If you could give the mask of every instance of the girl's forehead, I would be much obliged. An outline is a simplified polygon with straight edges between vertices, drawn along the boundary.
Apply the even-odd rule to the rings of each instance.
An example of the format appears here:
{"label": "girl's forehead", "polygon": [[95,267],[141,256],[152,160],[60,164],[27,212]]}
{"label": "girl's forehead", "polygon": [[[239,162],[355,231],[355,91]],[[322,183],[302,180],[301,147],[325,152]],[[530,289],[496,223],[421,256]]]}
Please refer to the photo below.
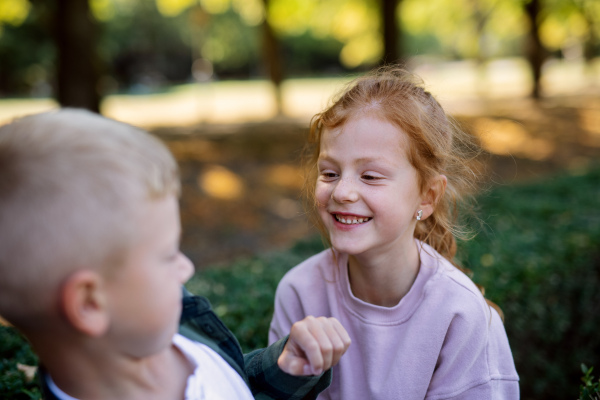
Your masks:
{"label": "girl's forehead", "polygon": [[332,129],[325,129],[322,136],[319,154],[319,160],[350,161],[355,164],[361,164],[373,162],[387,163],[393,165],[406,163],[408,139],[405,133],[395,125],[379,119],[366,118],[352,120],[339,127]]}
{"label": "girl's forehead", "polygon": [[321,147],[339,146],[345,144],[351,144],[362,147],[366,149],[382,147],[386,148],[390,146],[395,149],[406,149],[409,144],[409,138],[402,128],[382,118],[369,115],[357,117],[350,119],[340,126],[333,128],[324,128],[320,140]]}

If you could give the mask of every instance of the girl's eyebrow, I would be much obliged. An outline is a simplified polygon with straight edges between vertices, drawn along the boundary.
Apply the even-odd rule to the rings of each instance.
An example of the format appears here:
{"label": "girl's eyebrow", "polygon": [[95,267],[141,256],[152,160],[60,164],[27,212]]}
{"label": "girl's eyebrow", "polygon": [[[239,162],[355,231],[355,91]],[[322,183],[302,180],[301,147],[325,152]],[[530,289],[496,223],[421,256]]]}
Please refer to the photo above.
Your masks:
{"label": "girl's eyebrow", "polygon": [[[356,159],[352,162],[355,164],[364,164],[372,162],[380,161],[384,161],[385,163],[385,159],[381,157],[362,157],[357,159]],[[327,155],[319,155],[318,162],[323,161],[328,161],[335,162],[336,160],[335,158],[330,156],[326,154]]]}
{"label": "girl's eyebrow", "polygon": [[[353,160],[353,165],[360,167],[366,166],[373,169],[385,174],[389,174],[395,167],[395,163],[385,158],[378,156],[374,157],[361,157]],[[336,164],[338,160],[328,155],[320,156],[317,161],[317,165],[319,165],[319,169],[321,163],[326,163]]]}
{"label": "girl's eyebrow", "polygon": [[392,160],[379,156],[374,157],[362,157],[354,160],[353,164],[357,166],[361,166],[370,165],[378,169],[382,169],[387,170],[390,168],[394,168],[396,164],[394,160]]}
{"label": "girl's eyebrow", "polygon": [[356,164],[364,164],[379,161],[385,161],[385,159],[381,157],[364,157],[354,160],[355,165]]}
{"label": "girl's eyebrow", "polygon": [[328,161],[326,162],[335,162],[335,159],[328,155],[322,155],[322,153],[321,153],[318,158],[317,160],[318,164],[320,162]]}

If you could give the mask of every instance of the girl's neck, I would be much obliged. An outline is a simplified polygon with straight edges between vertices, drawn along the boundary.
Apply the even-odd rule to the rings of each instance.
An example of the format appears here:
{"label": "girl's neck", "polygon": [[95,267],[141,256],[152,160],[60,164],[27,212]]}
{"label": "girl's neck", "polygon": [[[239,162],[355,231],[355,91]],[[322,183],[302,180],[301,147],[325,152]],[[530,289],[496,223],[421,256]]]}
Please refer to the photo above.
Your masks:
{"label": "girl's neck", "polygon": [[354,296],[368,303],[385,307],[392,307],[398,304],[403,297],[409,292],[419,272],[420,260],[417,245],[414,241],[404,248],[395,247],[394,251],[382,252],[375,254],[349,256],[348,265],[348,273],[351,290]]}

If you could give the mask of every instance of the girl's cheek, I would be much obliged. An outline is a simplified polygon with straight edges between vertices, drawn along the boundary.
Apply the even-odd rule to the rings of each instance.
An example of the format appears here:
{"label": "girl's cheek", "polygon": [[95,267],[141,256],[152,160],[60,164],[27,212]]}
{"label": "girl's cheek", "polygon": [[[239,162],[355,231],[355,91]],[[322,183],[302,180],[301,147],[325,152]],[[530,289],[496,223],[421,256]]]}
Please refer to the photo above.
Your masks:
{"label": "girl's cheek", "polygon": [[315,189],[315,197],[319,206],[322,206],[326,201],[328,197],[327,195],[327,191],[326,187],[324,187],[322,183],[317,183],[317,185]]}
{"label": "girl's cheek", "polygon": [[323,210],[327,208],[329,197],[327,196],[323,197],[322,197],[317,200],[317,205],[320,209],[324,209]]}

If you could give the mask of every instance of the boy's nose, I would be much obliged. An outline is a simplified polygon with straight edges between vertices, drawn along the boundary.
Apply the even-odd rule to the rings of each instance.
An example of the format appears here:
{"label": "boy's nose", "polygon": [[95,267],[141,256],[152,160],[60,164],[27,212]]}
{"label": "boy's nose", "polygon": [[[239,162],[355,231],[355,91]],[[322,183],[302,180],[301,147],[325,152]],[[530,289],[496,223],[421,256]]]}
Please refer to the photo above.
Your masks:
{"label": "boy's nose", "polygon": [[181,282],[182,284],[188,281],[193,275],[195,271],[194,265],[193,264],[189,258],[183,254],[181,254],[181,259],[179,267],[180,276]]}
{"label": "boy's nose", "polygon": [[333,189],[331,198],[335,201],[339,203],[343,203],[356,202],[359,196],[357,191],[356,184],[352,179],[348,178],[341,178],[338,182]]}

